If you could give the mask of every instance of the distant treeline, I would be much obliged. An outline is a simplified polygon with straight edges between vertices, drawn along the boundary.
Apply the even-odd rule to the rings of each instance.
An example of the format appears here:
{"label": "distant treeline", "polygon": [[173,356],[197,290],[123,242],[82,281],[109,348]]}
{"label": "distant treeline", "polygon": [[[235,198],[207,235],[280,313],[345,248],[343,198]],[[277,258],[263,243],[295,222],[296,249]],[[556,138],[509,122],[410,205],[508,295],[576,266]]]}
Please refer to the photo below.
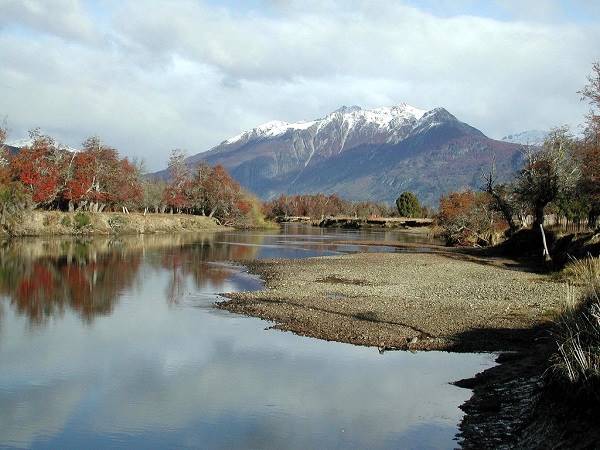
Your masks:
{"label": "distant treeline", "polygon": [[266,217],[270,219],[285,217],[308,217],[317,219],[328,216],[376,217],[392,217],[401,215],[408,217],[427,217],[432,213],[429,209],[420,205],[413,193],[403,193],[399,198],[395,207],[384,202],[362,201],[351,201],[343,199],[336,194],[327,195],[320,193],[317,194],[293,195],[282,195],[264,203],[263,210]]}

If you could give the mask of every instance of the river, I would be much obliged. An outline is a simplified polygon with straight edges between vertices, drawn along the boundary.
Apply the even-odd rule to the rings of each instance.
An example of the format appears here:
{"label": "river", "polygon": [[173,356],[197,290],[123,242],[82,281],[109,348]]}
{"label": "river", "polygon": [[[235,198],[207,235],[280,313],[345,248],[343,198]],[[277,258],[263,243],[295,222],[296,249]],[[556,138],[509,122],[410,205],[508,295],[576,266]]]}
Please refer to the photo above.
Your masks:
{"label": "river", "polygon": [[[407,235],[391,231],[335,231],[296,226],[277,232],[232,232],[209,234],[156,235],[85,239],[22,239],[0,246],[0,448],[73,449],[90,448],[254,448],[258,449],[385,448],[455,448],[454,436],[462,414],[459,407],[471,394],[448,383],[468,377],[493,365],[493,355],[472,354],[389,352],[380,355],[376,349],[322,341],[268,329],[270,323],[214,309],[219,293],[263,288],[261,280],[246,273],[242,265],[230,263],[261,258],[299,258],[362,251],[397,251],[390,247],[335,244],[341,240],[408,240]],[[425,240],[419,235],[412,242]]]}

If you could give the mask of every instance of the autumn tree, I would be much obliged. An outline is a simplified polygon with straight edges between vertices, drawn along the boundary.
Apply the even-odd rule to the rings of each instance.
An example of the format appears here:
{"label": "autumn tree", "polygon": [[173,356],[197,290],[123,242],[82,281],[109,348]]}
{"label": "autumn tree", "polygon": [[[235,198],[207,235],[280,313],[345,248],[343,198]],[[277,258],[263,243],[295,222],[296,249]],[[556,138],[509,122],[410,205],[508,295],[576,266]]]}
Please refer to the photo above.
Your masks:
{"label": "autumn tree", "polygon": [[444,237],[449,245],[489,245],[493,243],[496,232],[503,229],[506,225],[490,206],[490,198],[487,193],[480,192],[467,191],[463,192],[454,192],[441,197],[438,218],[438,223],[442,228]]}
{"label": "autumn tree", "polygon": [[140,182],[140,175],[136,167],[125,158],[120,158],[117,150],[104,144],[98,137],[94,136],[86,140],[82,145],[82,150],[72,155],[68,168],[68,174],[63,196],[68,203],[69,211],[77,207],[96,212],[102,211],[107,207],[115,207],[119,206],[125,209],[134,202],[140,202],[142,194],[142,188]]}
{"label": "autumn tree", "polygon": [[210,213],[212,209],[211,202],[209,198],[209,191],[210,179],[213,175],[213,169],[206,162],[200,162],[196,168],[196,171],[190,187],[190,202],[191,206],[195,211],[204,216]]}
{"label": "autumn tree", "polygon": [[227,172],[221,165],[216,165],[208,176],[204,181],[204,188],[206,197],[208,200],[207,206],[208,216],[212,217],[216,215],[221,217],[225,217],[236,211],[236,205],[241,199],[241,187]]}
{"label": "autumn tree", "polygon": [[29,132],[33,142],[31,146],[22,148],[10,160],[10,167],[11,173],[15,179],[21,182],[31,198],[33,207],[40,205],[49,207],[56,204],[58,195],[63,188],[65,177],[65,170],[69,157],[68,152],[62,150],[57,147],[53,138],[41,134],[37,129]]}
{"label": "autumn tree", "polygon": [[129,213],[129,209],[140,206],[143,199],[143,185],[142,187],[140,168],[126,158],[124,158],[119,161],[114,174],[108,187],[109,199],[113,206],[122,208],[124,212]]}
{"label": "autumn tree", "polygon": [[8,153],[4,144],[7,134],[7,129],[4,122],[0,127],[0,227],[4,227],[10,219],[17,217],[29,202],[28,197],[25,192],[21,183],[11,179],[10,162]]}
{"label": "autumn tree", "polygon": [[267,202],[263,206],[263,211],[266,217],[270,219],[274,219],[278,217],[288,217],[293,215],[288,199],[286,195],[281,194],[280,196]]}

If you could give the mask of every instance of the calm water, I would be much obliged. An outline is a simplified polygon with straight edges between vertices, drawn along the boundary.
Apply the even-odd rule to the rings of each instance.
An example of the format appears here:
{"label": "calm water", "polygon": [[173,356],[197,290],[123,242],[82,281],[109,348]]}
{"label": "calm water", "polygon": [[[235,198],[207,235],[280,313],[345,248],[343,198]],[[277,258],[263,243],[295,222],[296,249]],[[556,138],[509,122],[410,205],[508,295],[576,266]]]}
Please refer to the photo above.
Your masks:
{"label": "calm water", "polygon": [[449,381],[467,377],[493,364],[491,355],[391,352],[381,355],[374,349],[321,341],[266,329],[270,323],[217,310],[211,306],[221,292],[262,288],[262,282],[227,261],[277,257],[296,258],[360,251],[394,251],[390,248],[332,244],[332,240],[400,239],[394,232],[329,232],[297,226],[278,233],[222,233],[210,235],[147,236],[79,241],[68,239],[25,239],[0,248],[0,447],[64,448],[285,448],[306,449],[329,448],[451,448],[461,413],[458,407],[471,392],[448,385]]}

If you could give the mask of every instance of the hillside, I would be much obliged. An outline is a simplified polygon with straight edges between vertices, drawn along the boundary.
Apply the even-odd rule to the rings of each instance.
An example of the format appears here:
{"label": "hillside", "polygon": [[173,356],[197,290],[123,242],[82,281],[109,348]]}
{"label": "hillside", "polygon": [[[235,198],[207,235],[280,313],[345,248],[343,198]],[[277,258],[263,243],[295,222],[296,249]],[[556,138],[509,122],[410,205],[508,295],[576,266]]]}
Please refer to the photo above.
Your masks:
{"label": "hillside", "polygon": [[506,178],[519,166],[521,159],[521,144],[492,140],[475,128],[459,120],[442,107],[426,111],[404,104],[391,107],[368,110],[356,106],[343,107],[320,119],[293,123],[272,121],[228,139],[210,150],[188,158],[189,165],[194,165],[203,160],[212,165],[221,164],[246,188],[264,198],[270,198],[281,193],[337,193],[349,199],[393,201],[402,190],[415,191],[424,202],[431,205],[436,204],[442,193],[466,187],[478,188],[482,174],[495,160],[499,177]]}

